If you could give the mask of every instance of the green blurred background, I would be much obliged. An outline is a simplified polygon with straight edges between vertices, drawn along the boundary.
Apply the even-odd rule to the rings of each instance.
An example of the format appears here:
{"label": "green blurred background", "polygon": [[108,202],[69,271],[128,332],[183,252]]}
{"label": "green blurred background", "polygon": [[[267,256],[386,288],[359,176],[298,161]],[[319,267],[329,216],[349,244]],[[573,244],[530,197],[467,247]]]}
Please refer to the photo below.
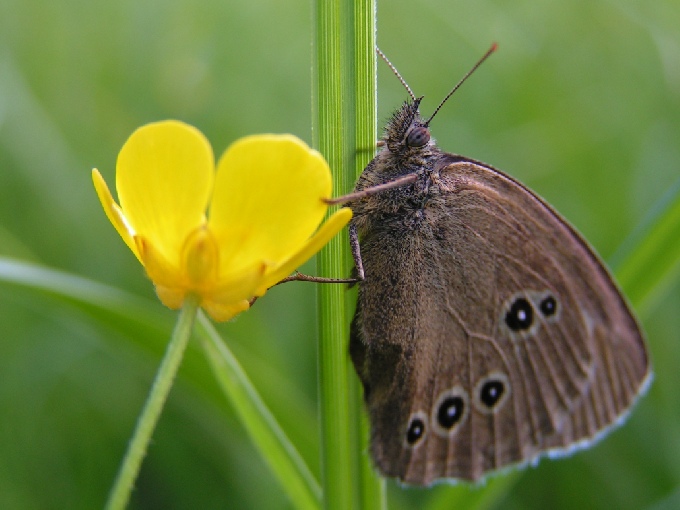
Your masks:
{"label": "green blurred background", "polygon": [[[116,155],[128,135],[143,122],[177,117],[202,129],[218,154],[238,136],[260,132],[292,132],[311,143],[311,69],[312,5],[309,1],[206,2],[183,0],[105,2],[77,0],[0,0],[0,255],[33,262],[98,281],[153,300],[152,286],[104,216],[91,185],[90,168],[97,166],[112,185]],[[378,6],[378,42],[417,94],[426,96],[421,109],[426,115],[494,40],[501,47],[439,114],[431,127],[442,148],[490,163],[515,176],[542,195],[576,226],[607,261],[680,176],[680,1],[538,1],[382,0]],[[156,303],[162,327],[145,329],[24,286],[0,282],[0,509],[101,508],[154,374],[175,315]],[[624,426],[591,450],[525,470],[493,508],[680,508],[680,287],[676,279],[641,312],[655,367],[656,381]],[[141,471],[131,508],[286,508],[290,506],[217,389],[202,354],[194,346],[188,354]],[[249,312],[219,329],[315,473],[319,465],[316,402],[315,288],[310,284],[293,283],[272,290]],[[407,508],[428,502],[449,509],[448,494],[483,495],[484,488],[438,486],[432,490],[405,489],[389,482],[389,508]],[[407,96],[384,64],[379,64],[379,118],[384,120]]]}

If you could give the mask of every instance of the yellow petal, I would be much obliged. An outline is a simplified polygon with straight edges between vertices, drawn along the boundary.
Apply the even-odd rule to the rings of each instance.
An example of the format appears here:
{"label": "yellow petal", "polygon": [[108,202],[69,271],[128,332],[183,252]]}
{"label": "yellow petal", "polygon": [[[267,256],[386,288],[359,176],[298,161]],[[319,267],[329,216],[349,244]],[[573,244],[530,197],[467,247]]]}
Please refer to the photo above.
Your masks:
{"label": "yellow petal", "polygon": [[211,147],[205,137],[195,128],[181,122],[169,120],[145,125],[135,131],[125,143],[118,156],[116,176],[116,184],[122,210],[135,233],[144,237],[173,265],[178,265],[181,247],[188,234],[204,222],[206,208],[211,193],[214,176],[214,159]]}
{"label": "yellow petal", "polygon": [[240,313],[250,308],[250,304],[248,300],[243,300],[234,304],[224,305],[220,303],[212,302],[204,303],[202,306],[205,311],[211,318],[217,322],[223,322],[231,319]]}
{"label": "yellow petal", "polygon": [[169,261],[157,247],[149,240],[142,236],[135,236],[135,240],[140,259],[146,271],[148,277],[152,280],[155,285],[166,287],[173,289],[188,289],[188,283],[184,277],[178,265]]}
{"label": "yellow petal", "polygon": [[239,313],[249,308],[249,299],[253,297],[255,289],[261,285],[262,279],[266,268],[264,264],[259,263],[239,272],[233,279],[221,281],[219,286],[209,292],[204,293],[201,303],[201,307],[215,320],[220,322],[225,321],[230,319]]}
{"label": "yellow petal", "polygon": [[266,268],[265,264],[257,263],[250,267],[246,268],[234,275],[234,277],[227,280],[221,280],[219,285],[206,294],[206,298],[210,300],[227,304],[234,303],[246,299],[253,298],[255,289],[261,285]]}
{"label": "yellow petal", "polygon": [[334,213],[310,239],[302,246],[300,250],[282,264],[266,274],[264,280],[263,285],[258,288],[255,295],[260,296],[264,294],[266,290],[280,281],[291,273],[315,254],[326,244],[348,223],[352,216],[352,211],[348,208],[342,208]]}
{"label": "yellow petal", "polygon": [[153,282],[157,296],[164,305],[171,309],[179,309],[182,305],[189,289],[185,278],[183,278],[177,266],[170,263],[153,245],[150,241],[141,236],[135,236],[135,242],[147,275]]}
{"label": "yellow petal", "polygon": [[182,289],[165,287],[161,285],[155,284],[155,291],[160,301],[167,307],[173,310],[177,310],[181,307],[187,294],[187,290],[183,288]]}
{"label": "yellow petal", "polygon": [[292,135],[255,135],[241,139],[230,146],[219,161],[209,216],[209,225],[220,245],[220,261],[221,273],[225,274],[251,264],[257,260],[277,263],[288,258],[302,246],[316,229],[324,216],[327,206],[321,199],[331,197],[331,175],[327,164],[321,155]]}
{"label": "yellow petal", "polygon": [[115,202],[103,178],[97,169],[92,169],[92,176],[93,182],[97,194],[104,209],[106,215],[126,244],[135,255],[140,262],[142,262],[135,243],[134,234],[120,208]]}

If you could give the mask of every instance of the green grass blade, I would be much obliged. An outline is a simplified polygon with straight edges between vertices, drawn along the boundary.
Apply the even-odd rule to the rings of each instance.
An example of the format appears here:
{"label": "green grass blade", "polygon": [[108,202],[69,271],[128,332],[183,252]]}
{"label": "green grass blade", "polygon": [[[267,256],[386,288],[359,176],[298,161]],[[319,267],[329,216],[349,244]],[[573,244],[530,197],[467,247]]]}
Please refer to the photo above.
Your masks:
{"label": "green grass blade", "polygon": [[[352,470],[352,458],[356,445],[352,442],[349,406],[350,400],[348,377],[350,368],[347,353],[347,314],[345,304],[345,287],[338,285],[320,285],[318,289],[319,303],[319,336],[318,359],[320,406],[322,485],[324,494],[324,507],[330,509],[345,509],[353,507],[355,482]],[[328,2],[318,0],[315,9],[314,60],[313,68],[315,99],[313,107],[315,113],[314,126],[315,143],[328,162],[333,172],[335,194],[345,193],[347,186],[347,159],[353,144],[347,137],[348,111],[343,103],[349,100],[345,83],[346,64],[347,26],[344,22],[350,1]],[[349,253],[345,236],[336,236],[319,254],[317,260],[319,274],[328,277],[343,275],[348,269]]]}
{"label": "green grass blade", "polygon": [[619,283],[624,290],[628,298],[642,316],[648,312],[655,302],[678,276],[680,268],[680,181],[679,179],[657,204],[643,223],[622,245],[612,258],[611,265]]}
{"label": "green grass blade", "polygon": [[[371,157],[376,138],[375,67],[375,1],[352,1],[330,2],[317,1],[315,14],[314,64],[314,127],[315,143],[328,161],[334,174],[335,195],[350,191],[357,176]],[[365,452],[365,427],[360,429],[360,401],[357,386],[351,383],[354,377],[347,352],[348,325],[348,310],[345,287],[325,285],[318,288],[320,333],[319,346],[319,369],[322,469],[325,508],[348,508],[360,505],[369,508],[381,507],[383,503],[381,483],[372,473]],[[345,276],[353,265],[346,237],[336,237],[318,256],[319,274],[329,277]]]}
{"label": "green grass blade", "polygon": [[[354,4],[352,19],[354,26],[353,34],[354,42],[353,54],[354,62],[353,82],[356,105],[353,111],[355,115],[353,122],[355,137],[354,175],[350,176],[354,182],[375,154],[375,145],[378,138],[377,129],[377,97],[376,40],[376,0],[357,0]],[[386,509],[385,481],[376,472],[369,454],[368,440],[370,436],[369,423],[364,410],[360,390],[356,391],[354,403],[355,411],[359,418],[355,420],[356,434],[359,447],[356,452],[361,491],[360,502],[362,509]]]}
{"label": "green grass blade", "polygon": [[296,507],[300,509],[312,509],[319,508],[321,503],[321,490],[318,483],[301,457],[259,395],[236,359],[223,341],[210,321],[200,312],[197,328],[205,355],[212,368],[219,385],[236,411],[247,432],[263,458],[267,463]]}
{"label": "green grass blade", "polygon": [[64,299],[77,302],[86,307],[95,307],[101,310],[128,318],[132,321],[146,327],[150,326],[159,331],[166,331],[168,323],[157,303],[134,295],[113,287],[82,277],[29,262],[24,262],[9,258],[0,257],[0,280],[27,288],[34,289]]}

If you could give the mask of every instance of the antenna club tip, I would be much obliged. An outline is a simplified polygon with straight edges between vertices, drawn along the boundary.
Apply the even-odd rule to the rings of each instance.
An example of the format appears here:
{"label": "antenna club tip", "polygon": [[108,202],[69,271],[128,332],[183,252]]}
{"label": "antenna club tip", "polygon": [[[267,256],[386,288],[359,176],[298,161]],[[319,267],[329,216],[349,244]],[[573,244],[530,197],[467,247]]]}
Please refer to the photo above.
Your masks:
{"label": "antenna club tip", "polygon": [[497,42],[493,42],[489,51],[491,52],[495,52],[498,48],[498,44]]}

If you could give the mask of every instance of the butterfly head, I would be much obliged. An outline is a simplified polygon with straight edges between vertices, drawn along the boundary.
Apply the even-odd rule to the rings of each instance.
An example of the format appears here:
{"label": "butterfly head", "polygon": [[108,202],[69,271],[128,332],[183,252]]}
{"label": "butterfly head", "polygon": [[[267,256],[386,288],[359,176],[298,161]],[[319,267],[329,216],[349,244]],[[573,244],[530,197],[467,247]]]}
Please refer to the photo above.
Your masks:
{"label": "butterfly head", "polygon": [[388,150],[396,155],[400,156],[405,154],[419,151],[428,146],[431,142],[431,137],[429,128],[426,121],[422,120],[418,107],[423,97],[415,98],[412,102],[406,101],[393,115],[387,125],[385,132],[385,140]]}

